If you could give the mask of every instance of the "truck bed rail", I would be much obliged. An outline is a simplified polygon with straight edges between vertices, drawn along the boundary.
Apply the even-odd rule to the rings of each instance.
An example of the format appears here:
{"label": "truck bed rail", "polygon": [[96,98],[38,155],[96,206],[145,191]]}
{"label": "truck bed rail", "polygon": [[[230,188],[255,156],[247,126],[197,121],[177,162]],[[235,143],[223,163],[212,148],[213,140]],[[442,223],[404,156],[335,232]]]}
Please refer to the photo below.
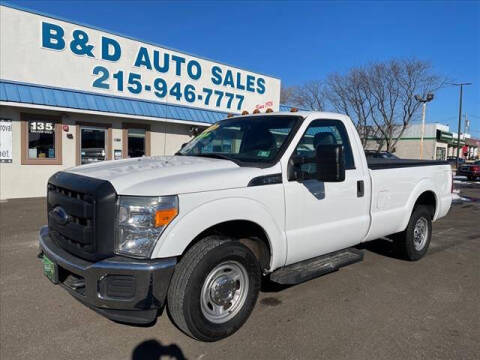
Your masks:
{"label": "truck bed rail", "polygon": [[436,160],[428,160],[406,159],[383,159],[379,158],[369,159],[367,157],[367,162],[369,169],[376,170],[385,169],[400,168],[409,167],[430,166],[445,165],[449,165],[448,161]]}

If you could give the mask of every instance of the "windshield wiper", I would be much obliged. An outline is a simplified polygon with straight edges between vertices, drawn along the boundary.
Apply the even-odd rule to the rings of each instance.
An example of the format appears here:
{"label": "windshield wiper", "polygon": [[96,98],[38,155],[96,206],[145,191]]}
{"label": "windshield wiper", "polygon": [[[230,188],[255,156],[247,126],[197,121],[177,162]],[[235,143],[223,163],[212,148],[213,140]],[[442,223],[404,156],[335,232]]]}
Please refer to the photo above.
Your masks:
{"label": "windshield wiper", "polygon": [[220,159],[232,161],[232,162],[237,163],[237,161],[228,156],[222,154],[214,153],[202,153],[202,154],[186,155],[189,156],[193,156],[204,157]]}

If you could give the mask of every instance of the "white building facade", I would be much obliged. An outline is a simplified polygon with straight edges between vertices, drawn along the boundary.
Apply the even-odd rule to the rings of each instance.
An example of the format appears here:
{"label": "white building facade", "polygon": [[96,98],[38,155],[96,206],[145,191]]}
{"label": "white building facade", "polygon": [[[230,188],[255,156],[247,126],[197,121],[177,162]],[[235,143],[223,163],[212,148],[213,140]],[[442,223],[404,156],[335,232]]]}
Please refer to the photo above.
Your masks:
{"label": "white building facade", "polygon": [[171,155],[199,131],[228,115],[257,109],[262,112],[269,108],[277,112],[280,107],[280,79],[253,72],[87,26],[13,7],[1,5],[0,13],[0,200],[15,198],[45,196],[47,179],[56,171],[91,162],[154,155]]}

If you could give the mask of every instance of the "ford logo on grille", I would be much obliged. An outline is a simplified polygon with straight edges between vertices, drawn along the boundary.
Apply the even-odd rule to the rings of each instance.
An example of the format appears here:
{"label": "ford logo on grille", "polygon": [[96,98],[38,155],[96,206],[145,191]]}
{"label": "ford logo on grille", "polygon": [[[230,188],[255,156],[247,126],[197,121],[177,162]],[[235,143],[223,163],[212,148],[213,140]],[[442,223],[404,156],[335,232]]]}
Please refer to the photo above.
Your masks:
{"label": "ford logo on grille", "polygon": [[61,207],[60,206],[56,206],[52,211],[51,209],[51,214],[52,216],[58,224],[64,225],[68,223],[70,219],[70,217],[66,211]]}

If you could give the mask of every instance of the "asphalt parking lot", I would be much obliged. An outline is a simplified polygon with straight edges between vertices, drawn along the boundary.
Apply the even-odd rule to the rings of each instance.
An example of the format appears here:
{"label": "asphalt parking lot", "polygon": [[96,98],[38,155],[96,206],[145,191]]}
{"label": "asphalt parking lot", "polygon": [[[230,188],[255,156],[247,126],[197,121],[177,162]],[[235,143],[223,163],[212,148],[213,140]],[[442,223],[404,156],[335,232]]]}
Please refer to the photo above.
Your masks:
{"label": "asphalt parking lot", "polygon": [[37,257],[37,230],[45,221],[44,199],[13,200],[1,203],[0,244],[0,359],[6,359],[184,359],[476,359],[480,352],[480,183],[457,181],[460,197],[447,217],[435,223],[433,239],[427,256],[419,262],[411,263],[391,257],[388,242],[381,240],[369,244],[365,249],[365,261],[344,268],[339,271],[294,287],[279,288],[266,284],[255,309],[247,323],[233,336],[216,343],[201,343],[187,337],[174,327],[165,314],[151,327],[136,327],[118,324],[104,318],[80,304],[59,287],[55,287],[43,276],[41,264]]}

